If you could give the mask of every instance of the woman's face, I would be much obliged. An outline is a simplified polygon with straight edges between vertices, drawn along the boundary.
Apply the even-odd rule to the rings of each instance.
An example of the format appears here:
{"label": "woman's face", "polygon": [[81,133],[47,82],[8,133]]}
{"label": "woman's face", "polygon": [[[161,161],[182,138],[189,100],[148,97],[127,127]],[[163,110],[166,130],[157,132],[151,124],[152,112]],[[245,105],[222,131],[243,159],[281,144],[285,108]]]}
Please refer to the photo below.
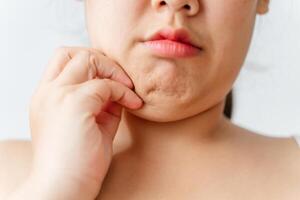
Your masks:
{"label": "woman's face", "polygon": [[[179,120],[199,113],[223,101],[230,90],[240,70],[246,56],[249,46],[257,13],[262,14],[266,12],[268,7],[268,0],[143,0],[85,0],[86,18],[87,27],[92,47],[98,49],[119,64],[133,81],[136,93],[144,100],[144,105],[140,110],[130,111],[134,115],[150,120],[162,122]],[[169,58],[157,55],[144,46],[144,41],[158,31],[166,27],[177,29],[182,28],[187,30],[193,42],[203,48],[196,55],[188,57]]]}

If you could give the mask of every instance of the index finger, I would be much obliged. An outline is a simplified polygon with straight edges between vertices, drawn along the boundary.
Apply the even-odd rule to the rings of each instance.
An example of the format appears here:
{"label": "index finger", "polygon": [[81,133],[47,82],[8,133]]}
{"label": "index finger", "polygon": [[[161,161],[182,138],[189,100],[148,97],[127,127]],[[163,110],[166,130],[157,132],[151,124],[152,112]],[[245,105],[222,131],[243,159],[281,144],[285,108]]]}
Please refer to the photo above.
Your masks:
{"label": "index finger", "polygon": [[100,78],[106,78],[114,80],[123,83],[129,87],[129,88],[133,89],[133,84],[131,80],[125,71],[115,62],[111,59],[104,55],[105,54],[98,50],[93,48],[83,47],[61,47],[57,49],[55,54],[52,60],[51,60],[42,80],[42,82],[48,82],[56,79],[63,70],[68,63],[78,52],[83,51],[87,51],[94,55],[95,59],[93,59],[97,72],[96,76]]}
{"label": "index finger", "polygon": [[74,55],[80,51],[84,50],[89,51],[91,54],[95,55],[95,59],[93,59],[95,65],[97,69],[97,73],[96,75],[97,77],[110,79],[126,84],[129,88],[133,88],[133,84],[127,73],[123,70],[124,69],[111,59],[106,56],[105,54],[98,50],[93,48],[83,47],[74,47],[70,49],[69,54],[73,59]]}

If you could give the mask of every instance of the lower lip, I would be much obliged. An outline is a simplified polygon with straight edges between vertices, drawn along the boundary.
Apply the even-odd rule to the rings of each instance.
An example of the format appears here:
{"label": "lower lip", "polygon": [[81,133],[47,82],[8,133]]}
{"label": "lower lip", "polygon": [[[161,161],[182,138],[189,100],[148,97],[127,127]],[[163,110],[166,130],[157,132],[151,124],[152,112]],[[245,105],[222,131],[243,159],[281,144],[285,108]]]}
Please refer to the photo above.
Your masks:
{"label": "lower lip", "polygon": [[201,49],[190,45],[174,41],[168,40],[155,40],[151,41],[148,41],[144,42],[145,45],[153,51],[153,53],[159,56],[171,58],[186,57],[194,56],[198,54],[201,50]]}

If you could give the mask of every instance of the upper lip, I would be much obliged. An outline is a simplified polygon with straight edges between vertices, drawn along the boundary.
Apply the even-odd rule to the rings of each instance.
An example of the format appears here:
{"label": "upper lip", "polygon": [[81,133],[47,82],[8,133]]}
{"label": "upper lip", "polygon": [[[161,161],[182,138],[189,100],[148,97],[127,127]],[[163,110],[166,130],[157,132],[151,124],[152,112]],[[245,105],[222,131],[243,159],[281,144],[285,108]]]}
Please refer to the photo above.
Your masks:
{"label": "upper lip", "polygon": [[187,44],[196,48],[201,49],[203,48],[195,43],[191,37],[188,31],[182,28],[178,29],[170,28],[164,28],[156,32],[147,39],[147,41],[161,40],[165,39],[174,41],[182,43]]}

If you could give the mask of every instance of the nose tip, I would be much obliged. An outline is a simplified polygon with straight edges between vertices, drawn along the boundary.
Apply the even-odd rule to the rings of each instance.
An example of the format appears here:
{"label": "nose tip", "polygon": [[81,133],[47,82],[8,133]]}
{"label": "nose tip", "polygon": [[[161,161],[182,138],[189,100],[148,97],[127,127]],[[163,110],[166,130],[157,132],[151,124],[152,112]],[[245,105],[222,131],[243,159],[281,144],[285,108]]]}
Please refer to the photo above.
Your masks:
{"label": "nose tip", "polygon": [[158,10],[162,9],[166,7],[174,12],[178,12],[183,10],[188,16],[195,15],[197,12],[198,14],[199,6],[198,0],[154,0],[153,3],[155,8]]}

